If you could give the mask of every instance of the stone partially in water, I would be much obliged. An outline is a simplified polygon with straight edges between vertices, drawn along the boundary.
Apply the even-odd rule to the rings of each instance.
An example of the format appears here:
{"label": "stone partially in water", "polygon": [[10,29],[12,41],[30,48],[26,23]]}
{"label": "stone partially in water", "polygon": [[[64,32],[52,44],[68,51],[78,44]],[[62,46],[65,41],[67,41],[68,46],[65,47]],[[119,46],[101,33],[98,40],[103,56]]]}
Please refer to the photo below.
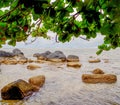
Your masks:
{"label": "stone partially in water", "polygon": [[29,64],[27,67],[27,69],[32,70],[36,70],[34,69],[40,68],[40,66],[35,64]]}
{"label": "stone partially in water", "polygon": [[67,62],[67,66],[70,67],[79,68],[83,65],[79,63],[81,62]]}
{"label": "stone partially in water", "polygon": [[22,57],[18,60],[18,64],[24,64],[28,62],[28,58],[24,57]]}
{"label": "stone partially in water", "polygon": [[20,57],[24,57],[24,54],[20,49],[16,48],[14,49],[13,50],[13,54],[16,56]]}
{"label": "stone partially in water", "polygon": [[3,62],[1,63],[8,65],[14,65],[18,63],[17,59],[12,57],[5,57]]}
{"label": "stone partially in water", "polygon": [[46,60],[48,55],[52,53],[49,51],[47,51],[43,53],[36,53],[32,56],[35,57],[37,57],[38,60]]}
{"label": "stone partially in water", "polygon": [[33,86],[25,81],[20,79],[18,80],[13,82],[8,84],[9,85],[4,86],[1,90],[1,95],[2,99],[7,100],[13,100],[22,99],[26,97],[31,96],[33,92]]}
{"label": "stone partially in water", "polygon": [[95,74],[104,74],[104,73],[101,69],[97,68],[93,70],[92,73]]}
{"label": "stone partially in water", "polygon": [[29,80],[28,80],[30,84],[32,84],[34,88],[34,91],[38,91],[40,88],[41,87],[44,85],[45,81],[45,76],[44,75],[41,75],[37,76],[29,78]]}
{"label": "stone partially in water", "polygon": [[89,63],[98,63],[102,61],[98,58],[96,58],[88,60]]}
{"label": "stone partially in water", "polygon": [[68,55],[67,60],[69,62],[79,62],[79,57],[75,55]]}
{"label": "stone partially in water", "polygon": [[83,74],[82,77],[82,81],[86,83],[115,83],[117,80],[117,76],[112,74]]}

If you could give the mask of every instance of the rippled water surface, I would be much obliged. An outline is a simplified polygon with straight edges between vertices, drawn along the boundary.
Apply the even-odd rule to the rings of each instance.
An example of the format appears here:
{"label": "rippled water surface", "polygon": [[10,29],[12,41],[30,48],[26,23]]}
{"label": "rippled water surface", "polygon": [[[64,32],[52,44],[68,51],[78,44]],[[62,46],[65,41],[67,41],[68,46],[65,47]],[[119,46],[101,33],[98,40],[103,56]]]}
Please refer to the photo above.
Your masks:
{"label": "rippled water surface", "polygon": [[[82,67],[77,69],[73,68],[66,67],[66,63],[54,63],[48,62],[40,64],[41,68],[36,70],[32,71],[27,70],[26,65],[18,65],[20,64],[14,65],[1,65],[0,70],[1,68],[0,79],[0,89],[7,84],[18,79],[23,79],[27,81],[30,77],[40,75],[45,75],[46,79],[46,81],[44,85],[39,91],[39,92],[34,93],[30,98],[24,100],[8,101],[4,101],[1,99],[0,105],[120,105],[120,58],[119,60],[120,54],[119,55],[120,50],[119,49],[112,51],[108,52],[104,52],[102,55],[98,56],[95,55],[95,49],[89,49],[64,50],[60,49],[65,53],[66,56],[70,54],[74,54],[79,56]],[[94,68],[100,68],[107,74],[111,73],[112,74],[116,74],[117,76],[117,82],[112,84],[99,83],[97,84],[87,84],[82,82],[81,78],[82,74],[89,73],[89,75]],[[36,52],[43,52],[47,50],[37,50],[39,49],[33,50],[28,49],[30,50],[21,49],[25,54],[28,57],[32,57],[32,55]],[[90,56],[94,56],[100,58],[101,62],[100,63],[92,64],[88,63],[88,60]],[[109,59],[109,63],[104,63],[104,59]],[[50,50],[53,51],[55,50]]]}

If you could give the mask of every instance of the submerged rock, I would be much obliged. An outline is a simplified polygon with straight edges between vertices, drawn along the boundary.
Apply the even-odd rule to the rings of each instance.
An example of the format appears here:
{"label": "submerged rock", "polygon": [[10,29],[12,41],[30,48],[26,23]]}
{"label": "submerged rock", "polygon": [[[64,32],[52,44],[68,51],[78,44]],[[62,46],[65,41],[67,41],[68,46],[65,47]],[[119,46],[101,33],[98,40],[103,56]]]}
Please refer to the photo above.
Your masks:
{"label": "submerged rock", "polygon": [[98,58],[96,58],[88,60],[89,63],[98,63],[102,61]]}
{"label": "submerged rock", "polygon": [[68,55],[67,60],[69,62],[79,62],[79,57],[75,55]]}
{"label": "submerged rock", "polygon": [[29,64],[27,67],[27,69],[32,70],[34,70],[38,68],[42,68],[38,65],[34,64]]}
{"label": "submerged rock", "polygon": [[97,68],[91,72],[94,74],[104,74],[104,73],[101,69]]}
{"label": "submerged rock", "polygon": [[42,87],[44,85],[45,81],[45,76],[44,75],[41,75],[37,76],[29,78],[29,80],[28,80],[30,84],[32,84],[34,88],[34,91],[39,91],[40,87]]}
{"label": "submerged rock", "polygon": [[31,96],[33,92],[33,86],[25,81],[20,79],[18,80],[13,82],[8,84],[9,85],[4,86],[1,90],[1,95],[2,99],[7,100],[13,100],[22,99],[26,97]]}
{"label": "submerged rock", "polygon": [[117,80],[117,76],[112,74],[83,74],[82,77],[82,81],[86,83],[115,83]]}

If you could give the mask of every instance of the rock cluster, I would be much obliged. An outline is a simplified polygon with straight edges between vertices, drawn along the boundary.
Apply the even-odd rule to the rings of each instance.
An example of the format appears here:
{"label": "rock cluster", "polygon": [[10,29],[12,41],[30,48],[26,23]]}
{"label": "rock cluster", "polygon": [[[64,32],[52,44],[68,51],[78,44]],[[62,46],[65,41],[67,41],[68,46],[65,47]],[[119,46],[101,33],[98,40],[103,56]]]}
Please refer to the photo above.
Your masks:
{"label": "rock cluster", "polygon": [[62,62],[66,60],[66,57],[62,51],[56,51],[52,53],[49,51],[47,51],[43,53],[37,53],[33,54],[33,57],[37,57],[38,60],[45,60],[55,62]]}
{"label": "rock cluster", "polygon": [[61,51],[56,51],[52,53],[53,52],[47,51],[43,53],[37,53],[33,54],[33,57],[37,57],[37,61],[40,62],[42,61],[40,60],[44,60],[54,62],[65,62],[66,61],[67,62],[67,66],[70,67],[76,67],[74,68],[78,67],[76,68],[81,67],[81,65],[79,61],[80,61],[78,56],[74,55],[69,55],[66,57],[64,53]]}
{"label": "rock cluster", "polygon": [[18,80],[10,83],[5,86],[1,89],[1,95],[2,99],[7,100],[12,100],[23,99],[32,95],[34,93],[32,92],[39,91],[40,87],[42,87],[44,85],[45,81],[45,77],[44,75],[40,75],[38,76],[32,77],[28,80],[29,82],[29,83],[21,79]]}
{"label": "rock cluster", "polygon": [[3,64],[23,64],[28,62],[28,60],[24,55],[24,53],[20,50],[16,48],[15,50],[14,48],[12,52],[0,51],[0,63]]}

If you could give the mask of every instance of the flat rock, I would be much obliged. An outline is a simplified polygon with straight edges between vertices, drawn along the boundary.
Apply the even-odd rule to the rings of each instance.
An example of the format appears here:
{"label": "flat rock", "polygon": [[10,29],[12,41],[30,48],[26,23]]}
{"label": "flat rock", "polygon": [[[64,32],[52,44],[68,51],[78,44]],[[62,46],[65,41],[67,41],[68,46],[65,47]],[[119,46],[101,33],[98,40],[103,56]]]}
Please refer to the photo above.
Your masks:
{"label": "flat rock", "polygon": [[98,63],[102,61],[98,58],[96,58],[88,60],[89,63]]}
{"label": "flat rock", "polygon": [[40,65],[35,64],[29,64],[27,67],[27,69],[32,70],[34,70],[42,67],[38,66]]}
{"label": "flat rock", "polygon": [[45,81],[45,76],[43,75],[38,75],[40,76],[35,76],[28,79],[30,80],[28,80],[30,84],[32,84],[34,88],[34,91],[38,91],[40,88],[41,87],[44,85]]}
{"label": "flat rock", "polygon": [[31,96],[33,92],[33,88],[34,89],[32,85],[23,80],[19,79],[19,80],[13,82],[8,84],[9,85],[4,86],[1,90],[1,95],[2,99],[7,100],[13,100],[22,99],[26,97]]}
{"label": "flat rock", "polygon": [[67,62],[67,66],[70,67],[79,68],[83,65],[79,63],[81,62]]}
{"label": "flat rock", "polygon": [[82,81],[86,83],[94,83],[92,84],[97,83],[115,83],[117,80],[117,76],[112,74],[83,74],[82,77]]}
{"label": "flat rock", "polygon": [[103,70],[102,70],[98,68],[95,69],[91,72],[94,74],[104,74]]}
{"label": "flat rock", "polygon": [[79,62],[79,57],[75,55],[68,55],[67,60],[69,62]]}

